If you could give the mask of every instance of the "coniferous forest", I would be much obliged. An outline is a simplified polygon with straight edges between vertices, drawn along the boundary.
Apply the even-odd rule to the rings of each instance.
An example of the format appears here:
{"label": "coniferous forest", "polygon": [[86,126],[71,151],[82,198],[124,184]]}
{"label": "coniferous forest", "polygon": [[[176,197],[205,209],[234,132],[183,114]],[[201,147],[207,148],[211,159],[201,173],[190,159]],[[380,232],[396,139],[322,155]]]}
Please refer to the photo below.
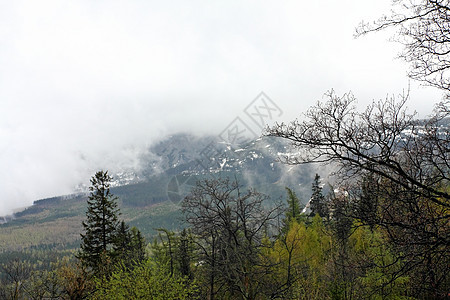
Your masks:
{"label": "coniferous forest", "polygon": [[318,174],[309,173],[312,182],[307,199],[301,199],[292,187],[286,186],[283,199],[273,199],[251,186],[244,185],[236,174],[225,176],[206,176],[197,182],[179,204],[183,226],[178,231],[159,226],[151,239],[145,239],[138,226],[132,226],[123,220],[117,198],[111,191],[112,178],[107,171],[99,171],[91,177],[86,214],[80,226],[81,245],[74,250],[64,247],[37,246],[26,250],[1,253],[0,276],[0,299],[328,299],[448,299],[450,295],[450,136],[449,132],[450,100],[450,80],[448,76],[450,43],[450,4],[446,1],[399,1],[406,13],[394,12],[372,24],[362,23],[357,29],[357,35],[361,36],[390,28],[397,30],[395,37],[405,47],[401,57],[413,66],[408,77],[443,91],[444,99],[436,104],[432,115],[425,119],[419,119],[407,109],[408,94],[374,102],[361,111],[356,109],[356,100],[352,93],[337,95],[333,90],[327,93],[324,100],[309,108],[301,119],[288,123],[279,123],[265,129],[262,138],[270,137],[288,142],[291,151],[279,156],[280,163],[295,166],[307,164],[334,170],[326,183]]}

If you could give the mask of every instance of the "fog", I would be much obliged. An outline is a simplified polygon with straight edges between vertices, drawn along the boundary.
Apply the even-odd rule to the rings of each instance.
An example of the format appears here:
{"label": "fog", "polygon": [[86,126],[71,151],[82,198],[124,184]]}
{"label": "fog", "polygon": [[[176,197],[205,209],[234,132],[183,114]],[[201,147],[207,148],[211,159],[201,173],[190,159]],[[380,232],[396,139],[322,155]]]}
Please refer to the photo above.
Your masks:
{"label": "fog", "polygon": [[199,1],[0,1],[0,216],[41,198],[70,193],[78,183],[87,183],[94,171],[100,169],[119,170],[125,168],[139,168],[139,156],[153,143],[168,135],[181,131],[199,134],[219,134],[263,90],[284,111],[279,120],[290,121],[297,117],[332,88],[339,94],[351,91],[358,98],[360,107],[389,95],[398,95],[410,87],[410,106],[424,117],[432,110],[432,103],[440,100],[441,94],[433,89],[420,87],[406,78],[407,65],[394,57],[401,51],[398,45],[389,41],[389,31],[353,39],[354,29],[361,20],[373,20],[389,10],[390,1],[338,1],[328,0],[303,2],[297,1],[217,1],[213,2]]}

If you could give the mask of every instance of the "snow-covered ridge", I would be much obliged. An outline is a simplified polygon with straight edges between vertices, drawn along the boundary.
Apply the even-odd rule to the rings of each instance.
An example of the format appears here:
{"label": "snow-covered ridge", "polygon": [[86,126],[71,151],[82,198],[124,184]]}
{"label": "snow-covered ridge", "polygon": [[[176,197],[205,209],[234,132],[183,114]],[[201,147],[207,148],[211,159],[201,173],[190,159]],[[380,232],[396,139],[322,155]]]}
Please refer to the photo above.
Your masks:
{"label": "snow-covered ridge", "polygon": [[[140,182],[144,181],[143,180],[136,172],[130,171],[123,171],[110,175],[113,179],[110,184],[110,187],[116,187],[123,186]],[[84,183],[81,183],[74,188],[74,193],[85,193],[89,191],[89,185]]]}

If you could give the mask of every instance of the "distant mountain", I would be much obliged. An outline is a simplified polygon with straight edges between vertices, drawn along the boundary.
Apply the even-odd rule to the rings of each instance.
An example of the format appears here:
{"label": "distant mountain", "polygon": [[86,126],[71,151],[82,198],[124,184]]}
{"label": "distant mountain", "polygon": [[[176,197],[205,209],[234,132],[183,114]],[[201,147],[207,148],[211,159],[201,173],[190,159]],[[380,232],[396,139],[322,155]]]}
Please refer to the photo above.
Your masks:
{"label": "distant mountain", "polygon": [[[112,193],[118,196],[123,219],[140,229],[148,239],[155,235],[155,228],[163,227],[176,230],[183,227],[179,203],[197,181],[206,178],[229,177],[238,179],[244,187],[252,187],[270,196],[271,201],[285,200],[286,196],[285,187],[287,186],[294,190],[305,205],[311,196],[311,183],[318,169],[313,165],[290,166],[278,162],[279,157],[293,154],[285,140],[267,137],[236,145],[231,145],[214,136],[205,136],[201,137],[189,134],[181,133],[170,136],[151,146],[145,154],[140,157],[140,168],[136,170],[121,170],[113,175]],[[88,186],[78,186],[75,194],[39,200],[29,207],[13,216],[0,217],[0,251],[20,249],[45,245],[56,245],[60,247],[71,248],[78,247],[82,221],[85,217]],[[417,120],[416,130],[406,130],[398,138],[399,144],[424,133],[424,120]],[[444,119],[437,130],[446,133],[450,124],[449,119]],[[325,184],[328,174],[326,168],[321,165],[319,174]]]}
{"label": "distant mountain", "polygon": [[[114,181],[112,187],[123,187],[128,185],[143,184],[162,178],[168,181],[165,187],[170,189],[174,177],[179,178],[180,182],[195,183],[195,177],[204,178],[222,176],[233,176],[239,174],[244,185],[254,187],[272,185],[289,186],[301,193],[310,193],[310,186],[305,187],[301,184],[312,182],[314,167],[308,166],[288,166],[280,163],[279,158],[289,152],[286,142],[281,139],[266,137],[255,140],[239,145],[230,145],[213,136],[200,137],[189,134],[175,134],[150,147],[146,153],[140,157],[140,170],[123,170],[113,175]],[[157,197],[164,201],[166,191],[162,189],[163,194],[158,194]],[[89,187],[85,186],[82,192],[87,192]]]}
{"label": "distant mountain", "polygon": [[[155,228],[164,227],[170,229],[182,228],[182,223],[179,203],[197,181],[206,178],[228,177],[237,178],[244,187],[252,187],[270,196],[272,201],[285,199],[285,185],[295,190],[305,204],[309,198],[311,183],[316,171],[310,166],[288,166],[277,162],[279,155],[287,153],[287,146],[281,139],[265,138],[251,141],[237,146],[226,144],[218,138],[210,136],[200,137],[187,134],[178,134],[169,137],[150,147],[147,153],[140,158],[141,164],[140,170],[123,170],[113,175],[112,193],[118,196],[123,219],[138,227],[148,239],[155,234]],[[79,234],[82,230],[81,223],[85,216],[87,195],[87,186],[79,186],[76,194],[38,200],[30,207],[14,215],[13,219],[4,219],[7,223],[0,225],[0,250],[15,250],[40,245],[64,245],[69,248],[79,246]]]}

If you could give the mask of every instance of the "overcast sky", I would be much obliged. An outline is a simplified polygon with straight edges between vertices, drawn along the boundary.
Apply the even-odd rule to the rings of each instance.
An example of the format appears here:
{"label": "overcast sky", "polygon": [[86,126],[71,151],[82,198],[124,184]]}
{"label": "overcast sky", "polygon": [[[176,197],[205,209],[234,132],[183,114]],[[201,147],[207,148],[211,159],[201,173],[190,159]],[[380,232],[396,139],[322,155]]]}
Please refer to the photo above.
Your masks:
{"label": "overcast sky", "polygon": [[[351,90],[362,106],[392,94],[396,95],[408,88],[407,65],[394,57],[400,50],[399,46],[389,41],[389,31],[353,39],[354,29],[361,20],[373,20],[390,9],[390,0],[248,1],[114,1],[110,0],[46,1],[19,1],[0,0],[0,215],[8,213],[15,208],[31,204],[33,200],[72,192],[73,187],[80,182],[88,183],[93,171],[101,168],[108,169],[133,166],[137,163],[136,157],[149,145],[164,136],[179,131],[189,131],[200,134],[219,134],[263,90],[284,111],[281,120],[293,120],[332,88],[340,95]],[[432,104],[440,99],[440,92],[427,88],[421,88],[411,81],[411,101],[408,106],[425,116],[431,112]]]}

